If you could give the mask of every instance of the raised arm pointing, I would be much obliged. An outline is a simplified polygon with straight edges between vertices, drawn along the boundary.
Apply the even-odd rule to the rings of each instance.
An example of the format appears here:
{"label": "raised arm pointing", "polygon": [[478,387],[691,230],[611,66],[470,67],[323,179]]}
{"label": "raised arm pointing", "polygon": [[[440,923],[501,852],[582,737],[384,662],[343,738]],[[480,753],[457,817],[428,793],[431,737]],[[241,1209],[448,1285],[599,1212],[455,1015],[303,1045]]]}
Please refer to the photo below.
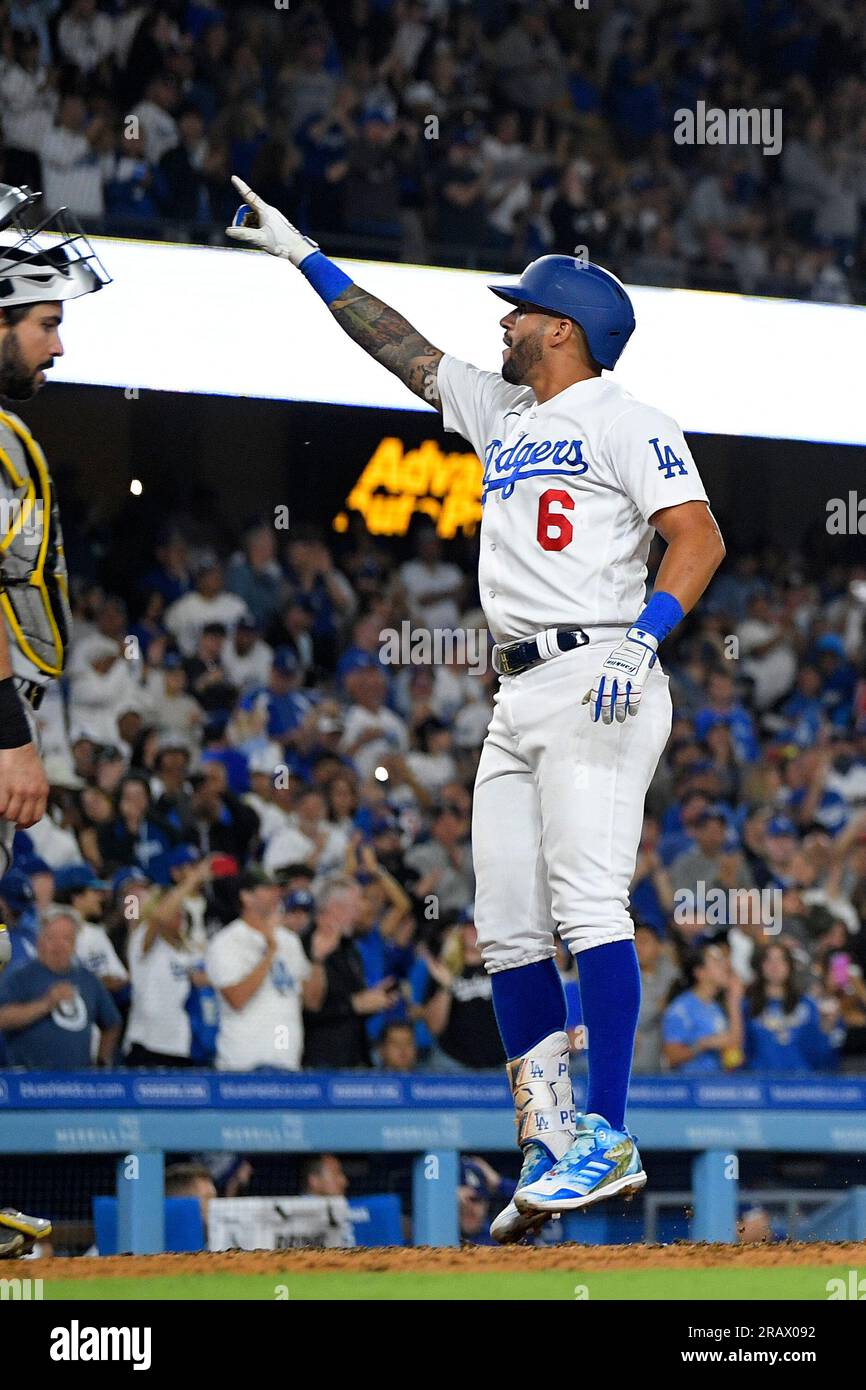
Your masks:
{"label": "raised arm pointing", "polygon": [[304,235],[280,212],[260,198],[243,180],[234,175],[232,182],[245,202],[225,233],[234,240],[288,260],[302,271],[348,336],[428,404],[441,409],[437,380],[438,366],[444,353],[432,345],[398,312],[354,283],[322,253],[317,243]]}

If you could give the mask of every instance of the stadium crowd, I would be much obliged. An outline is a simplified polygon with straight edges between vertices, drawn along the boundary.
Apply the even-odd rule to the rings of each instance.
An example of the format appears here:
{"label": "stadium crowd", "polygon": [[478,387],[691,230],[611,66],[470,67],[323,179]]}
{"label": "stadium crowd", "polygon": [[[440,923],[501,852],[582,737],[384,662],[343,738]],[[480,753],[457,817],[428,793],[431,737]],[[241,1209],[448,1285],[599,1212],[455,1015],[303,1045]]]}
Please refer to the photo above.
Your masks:
{"label": "stadium crowd", "polygon": [[[256,520],[224,557],[169,525],[135,594],[118,595],[81,582],[74,585],[75,630],[66,676],[51,688],[38,712],[51,795],[46,818],[16,838],[14,861],[0,885],[14,956],[0,983],[0,1023],[8,1064],[50,1070],[107,1064],[283,1068],[488,1069],[504,1062],[473,924],[470,790],[497,680],[486,643],[456,642],[452,660],[420,665],[382,638],[397,631],[483,631],[472,580],[422,524],[406,561],[359,529],[327,542],[313,531],[280,532]],[[866,637],[866,581],[861,567],[839,565],[809,579],[795,555],[730,558],[697,610],[665,646],[676,714],[670,741],[651,789],[632,895],[644,989],[635,1070],[700,1074],[740,1067],[777,1070],[858,1069],[866,1044]],[[565,950],[559,956],[577,1070],[583,1046],[578,976]]]}
{"label": "stadium crowd", "polygon": [[[630,282],[863,303],[866,187],[866,5],[863,0],[616,0],[580,5],[538,0],[313,0],[267,6],[204,0],[0,0],[0,108],[4,146],[0,178],[41,188],[52,207],[68,203],[89,230],[221,243],[236,202],[228,177],[237,172],[333,253],[514,269],[546,251],[574,254],[577,246]],[[694,111],[755,111],[781,123],[779,144],[679,142],[677,112]]]}

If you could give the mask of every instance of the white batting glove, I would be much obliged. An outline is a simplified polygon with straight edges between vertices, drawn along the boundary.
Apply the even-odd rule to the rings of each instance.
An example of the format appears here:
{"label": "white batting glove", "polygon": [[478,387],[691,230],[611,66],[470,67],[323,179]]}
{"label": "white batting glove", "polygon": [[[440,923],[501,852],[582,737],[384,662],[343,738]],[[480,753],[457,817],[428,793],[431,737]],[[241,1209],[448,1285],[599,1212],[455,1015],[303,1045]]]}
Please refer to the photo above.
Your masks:
{"label": "white batting glove", "polygon": [[226,228],[226,235],[234,240],[289,260],[297,267],[312,254],[320,249],[319,244],[302,234],[283,214],[262,199],[238,176],[232,176],[232,182],[245,203],[236,212],[232,226]]}
{"label": "white batting glove", "polygon": [[637,716],[646,674],[656,662],[658,643],[656,637],[637,626],[629,629],[623,642],[607,657],[592,688],[583,698],[583,704],[590,703],[590,714],[594,723],[601,719],[603,723],[624,722],[627,715]]}

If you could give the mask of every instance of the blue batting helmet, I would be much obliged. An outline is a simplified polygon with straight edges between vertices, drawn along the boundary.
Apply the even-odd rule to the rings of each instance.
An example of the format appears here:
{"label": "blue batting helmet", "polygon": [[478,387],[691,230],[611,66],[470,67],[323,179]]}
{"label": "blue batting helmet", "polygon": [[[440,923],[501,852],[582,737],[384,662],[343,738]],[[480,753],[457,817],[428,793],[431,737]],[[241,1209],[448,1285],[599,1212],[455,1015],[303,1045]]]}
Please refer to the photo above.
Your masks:
{"label": "blue batting helmet", "polygon": [[573,319],[584,332],[593,358],[604,368],[613,369],[635,327],[634,309],[626,290],[617,278],[600,266],[563,255],[547,255],[533,261],[524,271],[519,281],[488,285],[494,293],[511,304],[536,306]]}

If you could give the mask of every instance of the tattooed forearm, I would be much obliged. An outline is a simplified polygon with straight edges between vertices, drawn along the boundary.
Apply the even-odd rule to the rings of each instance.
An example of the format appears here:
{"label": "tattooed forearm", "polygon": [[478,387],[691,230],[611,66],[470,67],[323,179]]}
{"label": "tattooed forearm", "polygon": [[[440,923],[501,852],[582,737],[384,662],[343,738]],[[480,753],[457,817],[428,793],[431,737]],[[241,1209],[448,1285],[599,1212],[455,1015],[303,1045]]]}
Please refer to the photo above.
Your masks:
{"label": "tattooed forearm", "polygon": [[330,305],[331,312],[347,334],[376,360],[402,380],[416,394],[439,409],[440,403],[437,381],[438,365],[444,353],[431,345],[401,314],[353,284]]}

